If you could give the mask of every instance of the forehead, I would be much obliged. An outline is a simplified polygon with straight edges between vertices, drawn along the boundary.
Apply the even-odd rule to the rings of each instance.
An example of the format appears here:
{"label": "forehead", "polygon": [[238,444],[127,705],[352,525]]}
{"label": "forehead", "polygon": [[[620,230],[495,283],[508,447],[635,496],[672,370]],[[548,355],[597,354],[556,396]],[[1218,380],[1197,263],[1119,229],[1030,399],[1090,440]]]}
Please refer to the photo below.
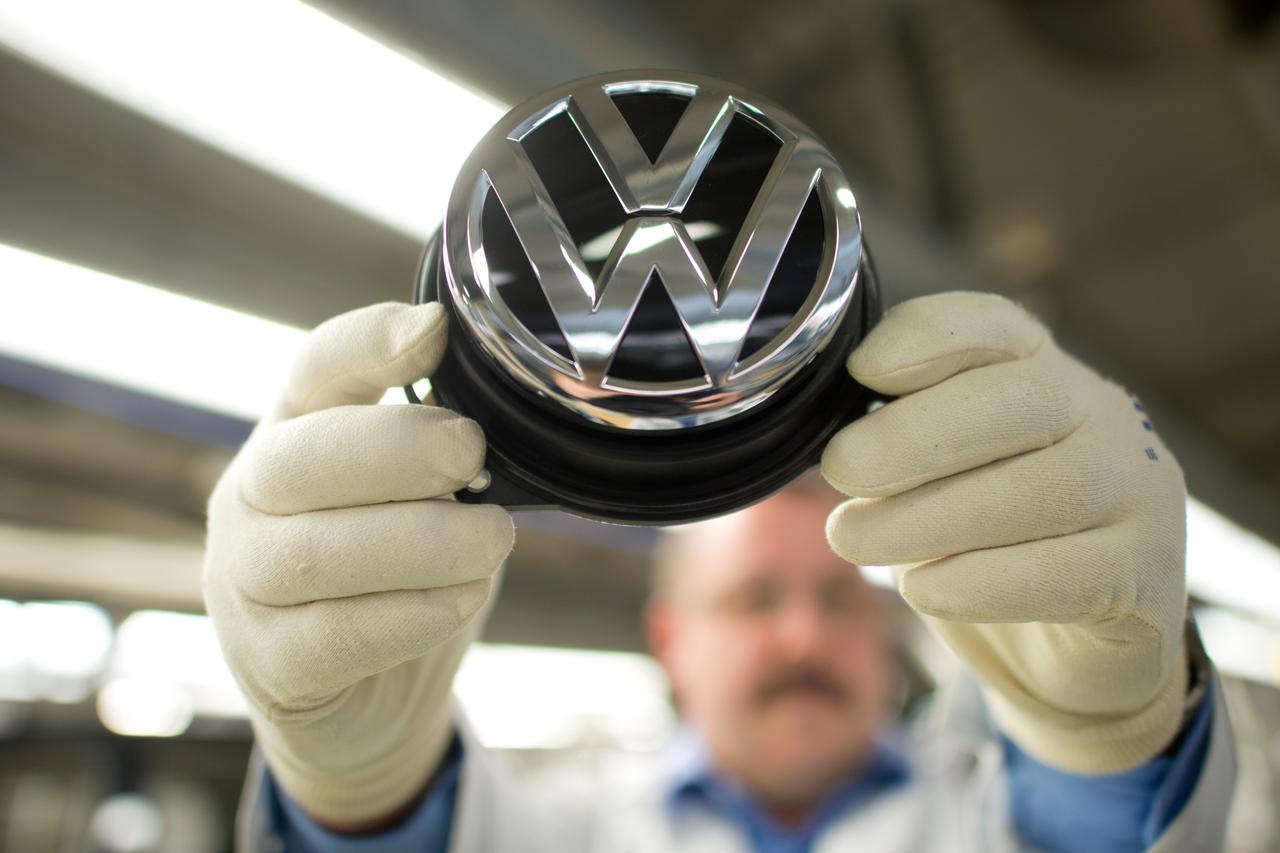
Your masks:
{"label": "forehead", "polygon": [[825,534],[825,518],[837,501],[824,494],[785,492],[738,513],[685,528],[678,532],[669,567],[676,576],[670,580],[685,591],[712,594],[748,579],[775,575],[796,581],[840,574],[856,577],[857,573],[829,549]]}

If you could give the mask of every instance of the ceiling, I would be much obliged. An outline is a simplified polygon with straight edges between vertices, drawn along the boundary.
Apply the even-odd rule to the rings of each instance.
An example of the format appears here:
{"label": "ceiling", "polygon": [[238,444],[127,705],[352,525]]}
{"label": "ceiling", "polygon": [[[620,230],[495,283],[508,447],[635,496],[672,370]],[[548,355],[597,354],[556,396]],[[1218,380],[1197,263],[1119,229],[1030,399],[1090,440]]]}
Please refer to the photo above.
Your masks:
{"label": "ceiling", "polygon": [[[1144,398],[1158,428],[1182,461],[1192,493],[1239,522],[1280,544],[1280,34],[1278,3],[1194,0],[891,2],[781,4],[752,0],[618,4],[568,0],[418,3],[407,0],[323,0],[315,5],[433,67],[510,103],[576,76],[618,67],[676,67],[731,79],[778,99],[817,130],[849,170],[889,300],[956,288],[992,289],[1022,301],[1051,323],[1063,343]],[[362,304],[408,297],[420,247],[417,240],[0,51],[0,241],[303,327]],[[90,583],[104,600],[197,609],[203,501],[231,451],[25,390],[0,388],[0,524],[23,548],[8,557],[0,595],[40,594]],[[608,538],[584,522],[527,518],[494,630],[498,638],[548,642],[544,607],[554,604],[567,614],[555,642],[633,648],[640,643],[634,612],[643,592],[644,533]],[[115,553],[112,571],[83,556]]]}

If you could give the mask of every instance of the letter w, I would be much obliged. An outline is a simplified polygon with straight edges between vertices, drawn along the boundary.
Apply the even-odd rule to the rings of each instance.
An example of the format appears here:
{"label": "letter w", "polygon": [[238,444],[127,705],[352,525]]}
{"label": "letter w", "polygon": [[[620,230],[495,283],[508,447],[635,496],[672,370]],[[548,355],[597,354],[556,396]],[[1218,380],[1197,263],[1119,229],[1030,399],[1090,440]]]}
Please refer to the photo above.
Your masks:
{"label": "letter w", "polygon": [[[518,139],[511,138],[500,161],[486,164],[482,178],[497,195],[528,258],[572,354],[581,380],[600,387],[653,271],[658,272],[709,380],[718,385],[730,376],[751,323],[807,199],[821,175],[820,157],[813,156],[812,145],[793,138],[785,140],[749,211],[718,280],[713,279],[681,220],[649,211],[680,211],[726,130],[734,108],[732,99],[693,98],[656,163],[652,165],[611,100],[602,91],[599,97],[575,97],[567,109],[626,211],[637,214],[623,228],[599,277],[593,280],[555,205]],[[489,299],[501,298],[491,289]]]}

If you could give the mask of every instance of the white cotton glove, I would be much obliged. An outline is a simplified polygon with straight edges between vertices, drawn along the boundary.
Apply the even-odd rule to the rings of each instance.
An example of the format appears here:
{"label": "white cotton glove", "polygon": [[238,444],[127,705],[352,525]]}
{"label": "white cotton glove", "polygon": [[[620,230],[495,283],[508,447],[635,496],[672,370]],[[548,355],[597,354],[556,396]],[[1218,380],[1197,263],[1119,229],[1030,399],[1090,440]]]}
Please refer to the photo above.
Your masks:
{"label": "white cotton glove", "polygon": [[1046,763],[1077,773],[1110,773],[1133,767],[1160,753],[1182,724],[1188,671],[1183,633],[1186,598],[1184,575],[1185,489],[1180,467],[1153,431],[1136,399],[1061,351],[1041,324],[1003,297],[971,293],[948,293],[905,302],[890,311],[848,359],[848,369],[862,385],[899,398],[840,431],[825,450],[822,472],[835,487],[854,498],[833,511],[826,528],[831,545],[844,559],[863,564],[911,565],[900,575],[900,592],[984,682],[995,721],[1027,752]]}
{"label": "white cotton glove", "polygon": [[319,326],[309,337],[275,413],[259,425],[213,491],[209,507],[207,552],[203,578],[205,600],[227,660],[248,700],[256,737],[277,780],[306,811],[330,824],[358,823],[385,817],[412,800],[435,770],[451,737],[450,690],[457,663],[482,622],[476,617],[490,595],[495,573],[513,546],[513,527],[507,512],[495,506],[458,504],[450,494],[475,476],[483,463],[484,439],[476,423],[435,406],[372,406],[386,390],[430,374],[444,353],[447,321],[440,305],[381,304],[344,314]]}

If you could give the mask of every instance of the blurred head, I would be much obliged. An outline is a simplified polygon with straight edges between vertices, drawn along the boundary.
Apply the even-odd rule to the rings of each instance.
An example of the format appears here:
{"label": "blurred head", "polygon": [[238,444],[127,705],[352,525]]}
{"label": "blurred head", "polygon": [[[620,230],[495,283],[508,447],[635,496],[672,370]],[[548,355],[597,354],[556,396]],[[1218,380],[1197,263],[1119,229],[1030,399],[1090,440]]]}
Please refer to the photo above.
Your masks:
{"label": "blurred head", "polygon": [[891,687],[884,633],[885,617],[875,592],[856,569],[831,552],[824,534],[825,518],[838,499],[822,486],[806,483],[734,515],[665,533],[646,622],[652,649],[670,677],[681,716],[705,738],[714,762],[782,815],[792,810],[801,814],[834,785],[844,780],[867,755],[875,732],[883,720]]}

